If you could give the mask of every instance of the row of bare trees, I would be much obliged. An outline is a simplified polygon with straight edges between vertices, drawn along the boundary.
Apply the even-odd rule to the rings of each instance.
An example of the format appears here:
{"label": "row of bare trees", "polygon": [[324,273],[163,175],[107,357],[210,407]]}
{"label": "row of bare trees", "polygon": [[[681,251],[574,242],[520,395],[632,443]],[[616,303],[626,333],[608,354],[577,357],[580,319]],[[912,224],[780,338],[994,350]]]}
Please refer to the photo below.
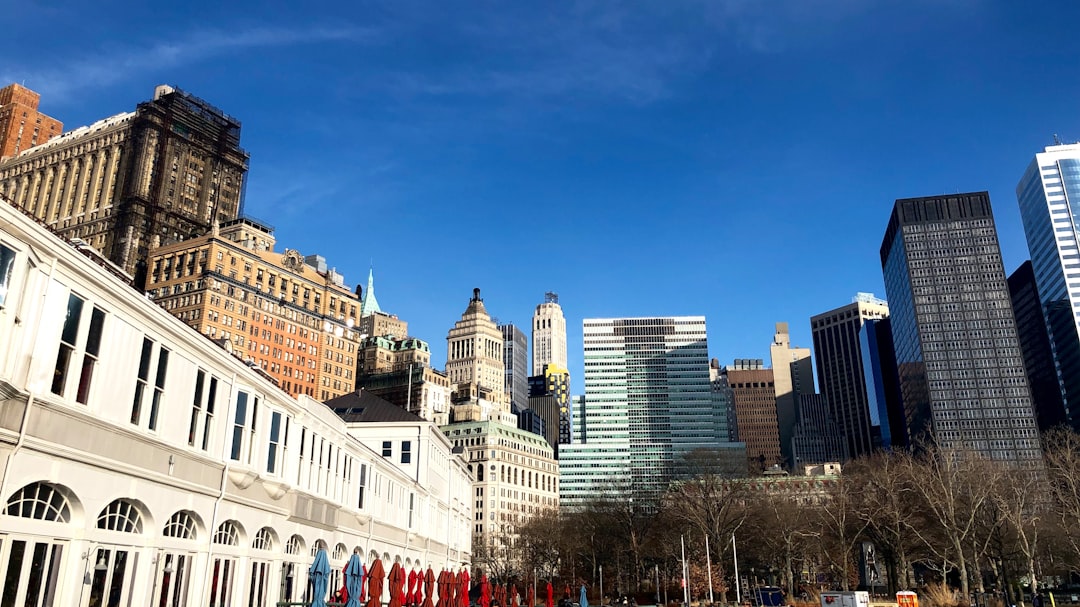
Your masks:
{"label": "row of bare trees", "polygon": [[689,565],[689,585],[692,596],[727,602],[735,597],[734,548],[737,552],[741,590],[761,583],[781,586],[793,597],[825,588],[850,589],[866,585],[864,543],[871,542],[882,577],[877,591],[912,589],[934,580],[959,588],[960,596],[997,590],[1013,594],[1023,583],[1035,592],[1042,577],[1067,577],[1080,570],[1080,435],[1062,430],[1045,437],[1045,466],[1036,470],[1020,470],[972,453],[930,445],[917,452],[883,452],[851,462],[835,477],[781,477],[738,479],[717,472],[710,452],[695,453],[685,464],[693,471],[686,480],[674,484],[664,496],[644,503],[627,485],[616,482],[583,509],[541,515],[515,530],[512,548],[497,555],[474,551],[478,564],[524,582],[552,580],[558,586],[584,581],[596,596],[602,577],[604,593],[681,598],[683,545]]}

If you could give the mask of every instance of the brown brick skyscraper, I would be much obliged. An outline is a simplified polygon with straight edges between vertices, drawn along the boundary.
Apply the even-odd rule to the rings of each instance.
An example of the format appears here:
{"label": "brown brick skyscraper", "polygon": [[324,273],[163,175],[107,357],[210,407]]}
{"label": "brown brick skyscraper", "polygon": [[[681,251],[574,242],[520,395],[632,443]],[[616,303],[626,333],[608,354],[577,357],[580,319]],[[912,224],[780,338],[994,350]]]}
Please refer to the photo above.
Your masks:
{"label": "brown brick skyscraper", "polygon": [[0,158],[7,158],[48,140],[62,133],[62,123],[38,111],[40,95],[33,91],[18,84],[10,84],[0,90]]}

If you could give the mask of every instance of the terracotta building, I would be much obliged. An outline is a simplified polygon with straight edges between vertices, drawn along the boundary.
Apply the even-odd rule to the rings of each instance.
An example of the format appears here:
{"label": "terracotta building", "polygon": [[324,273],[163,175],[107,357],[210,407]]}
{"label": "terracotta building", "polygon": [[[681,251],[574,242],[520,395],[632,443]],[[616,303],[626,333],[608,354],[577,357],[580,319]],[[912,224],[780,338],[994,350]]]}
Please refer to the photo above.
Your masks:
{"label": "terracotta building", "polygon": [[22,151],[47,141],[61,134],[62,130],[61,122],[38,111],[40,95],[33,91],[18,84],[12,84],[0,90],[0,159],[11,157]]}
{"label": "terracotta building", "polygon": [[352,391],[354,387],[361,334],[356,330],[361,306],[360,296],[345,286],[342,275],[326,267],[325,259],[316,255],[305,257],[295,250],[274,251],[275,239],[271,228],[247,217],[222,224],[208,235],[157,248],[151,254],[147,277],[147,291],[161,306],[203,334],[226,345],[238,357],[263,370],[287,392],[294,395],[304,394],[323,401]]}
{"label": "terracotta building", "polygon": [[769,466],[783,464],[777,414],[777,400],[773,370],[765,368],[761,359],[737,359],[733,365],[725,367],[722,371],[732,392],[739,440],[745,444],[751,471],[760,471]]}

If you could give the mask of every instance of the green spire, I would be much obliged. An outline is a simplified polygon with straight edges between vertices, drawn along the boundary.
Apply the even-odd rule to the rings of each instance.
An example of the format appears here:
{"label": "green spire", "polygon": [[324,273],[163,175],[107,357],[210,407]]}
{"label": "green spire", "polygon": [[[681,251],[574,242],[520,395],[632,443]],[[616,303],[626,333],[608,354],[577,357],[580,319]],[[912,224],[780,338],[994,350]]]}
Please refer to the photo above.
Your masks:
{"label": "green spire", "polygon": [[367,285],[361,304],[361,317],[367,316],[376,312],[382,312],[375,297],[373,281],[373,269],[369,269],[369,275]]}

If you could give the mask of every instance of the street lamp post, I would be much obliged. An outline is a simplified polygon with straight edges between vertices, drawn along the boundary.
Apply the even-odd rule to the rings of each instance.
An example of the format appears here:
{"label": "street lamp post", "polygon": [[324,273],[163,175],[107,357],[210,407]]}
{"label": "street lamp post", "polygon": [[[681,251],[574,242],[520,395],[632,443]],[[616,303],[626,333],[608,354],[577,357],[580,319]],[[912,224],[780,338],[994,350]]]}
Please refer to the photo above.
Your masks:
{"label": "street lamp post", "polygon": [[735,535],[736,534],[732,533],[732,544],[734,564],[735,582],[737,597],[737,602],[741,604],[741,586],[738,568],[737,551]]}
{"label": "street lamp post", "polygon": [[600,605],[602,606],[604,601],[603,584],[603,569],[602,565],[599,565],[599,579]]}

